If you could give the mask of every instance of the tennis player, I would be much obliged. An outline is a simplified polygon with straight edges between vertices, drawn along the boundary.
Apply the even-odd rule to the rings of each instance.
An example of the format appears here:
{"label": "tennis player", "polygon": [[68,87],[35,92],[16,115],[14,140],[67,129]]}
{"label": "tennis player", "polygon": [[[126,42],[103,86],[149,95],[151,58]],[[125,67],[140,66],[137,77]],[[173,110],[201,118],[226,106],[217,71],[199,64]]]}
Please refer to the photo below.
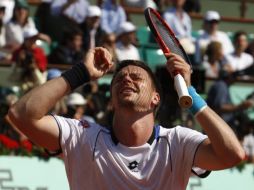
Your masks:
{"label": "tennis player", "polygon": [[151,71],[142,61],[127,60],[120,63],[113,77],[111,85],[111,95],[114,112],[113,126],[110,130],[95,123],[89,123],[83,120],[75,120],[58,116],[46,115],[59,99],[84,83],[100,78],[112,67],[111,56],[105,48],[96,48],[89,51],[84,63],[77,64],[67,71],[60,77],[53,79],[29,92],[18,101],[9,111],[9,116],[16,126],[34,142],[47,149],[57,153],[62,152],[70,188],[72,190],[141,190],[182,190],[186,189],[189,178],[193,173],[201,176],[207,176],[208,171],[228,168],[235,165],[244,159],[245,153],[230,127],[212,110],[206,104],[191,85],[190,79],[191,71],[190,66],[180,57],[174,54],[168,55],[167,68],[171,76],[176,69],[181,73],[187,83],[189,92],[193,99],[193,105],[190,110],[208,136],[193,130],[179,126],[169,129],[155,124],[155,115],[160,103],[160,91],[155,78]]}

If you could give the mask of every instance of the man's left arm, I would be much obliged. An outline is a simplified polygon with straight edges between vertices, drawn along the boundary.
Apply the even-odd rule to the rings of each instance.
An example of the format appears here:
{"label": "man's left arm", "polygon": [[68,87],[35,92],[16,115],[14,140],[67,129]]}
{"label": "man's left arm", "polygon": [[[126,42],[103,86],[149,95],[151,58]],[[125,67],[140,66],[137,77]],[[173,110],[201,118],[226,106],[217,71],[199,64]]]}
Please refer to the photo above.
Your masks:
{"label": "man's left arm", "polygon": [[218,116],[211,108],[207,107],[200,112],[196,115],[196,119],[199,123],[208,136],[208,137],[199,147],[196,154],[194,161],[194,166],[208,170],[217,170],[229,168],[234,166],[245,159],[245,152],[239,142],[236,136],[230,127],[226,123],[223,119]]}
{"label": "man's left arm", "polygon": [[190,110],[193,114],[207,135],[209,137],[199,146],[194,159],[194,166],[207,170],[217,170],[224,169],[232,167],[245,159],[245,153],[236,136],[232,130],[222,118],[214,112],[196,92],[194,88],[191,85],[190,77],[191,75],[191,67],[178,55],[172,53],[167,56],[167,68],[172,77],[176,71],[180,73],[183,77],[188,87],[189,92],[193,99],[193,104]]}

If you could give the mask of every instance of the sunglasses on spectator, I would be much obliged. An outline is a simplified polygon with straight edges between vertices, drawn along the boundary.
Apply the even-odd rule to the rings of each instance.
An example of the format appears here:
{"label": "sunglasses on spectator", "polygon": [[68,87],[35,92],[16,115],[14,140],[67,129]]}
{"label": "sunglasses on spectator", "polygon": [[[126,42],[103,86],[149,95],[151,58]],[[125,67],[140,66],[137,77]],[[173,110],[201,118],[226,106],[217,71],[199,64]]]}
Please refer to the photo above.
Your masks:
{"label": "sunglasses on spectator", "polygon": [[216,23],[216,24],[220,22],[217,20],[210,20],[205,22],[212,24]]}

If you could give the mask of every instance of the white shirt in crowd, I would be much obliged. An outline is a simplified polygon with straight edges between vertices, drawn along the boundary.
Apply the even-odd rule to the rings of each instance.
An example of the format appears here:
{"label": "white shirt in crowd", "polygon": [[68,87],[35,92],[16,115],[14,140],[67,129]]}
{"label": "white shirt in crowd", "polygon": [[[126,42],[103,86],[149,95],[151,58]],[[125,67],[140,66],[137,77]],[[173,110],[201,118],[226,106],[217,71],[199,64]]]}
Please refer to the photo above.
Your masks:
{"label": "white shirt in crowd", "polygon": [[233,70],[234,71],[239,71],[243,70],[247,68],[253,64],[253,57],[249,54],[244,52],[239,56],[238,56],[234,53],[233,53],[226,55],[226,64],[229,64]]}
{"label": "white shirt in crowd", "polygon": [[112,133],[107,129],[95,123],[89,123],[83,120],[81,121],[55,116],[57,122],[60,130],[60,142],[63,153],[63,156],[69,184],[71,190],[81,190],[85,189],[94,190],[116,190],[120,189],[131,190],[152,190],[156,189],[165,190],[171,189],[180,190],[185,190],[188,183],[189,178],[192,174],[193,164],[193,162],[197,148],[207,137],[199,132],[179,126],[174,128],[168,129],[159,126],[155,126],[154,131],[154,137],[150,142],[138,147],[128,147],[114,140]]}
{"label": "white shirt in crowd", "polygon": [[5,13],[3,19],[3,21],[5,24],[9,22],[11,19],[13,15],[13,13],[15,2],[14,0],[0,0],[1,1],[1,5],[4,5],[5,7]]}
{"label": "white shirt in crowd", "polygon": [[217,78],[219,77],[219,72],[221,69],[219,61],[218,63],[217,61],[213,67],[212,66],[208,61],[203,61],[203,63],[202,64],[205,70],[205,75],[206,77]]}
{"label": "white shirt in crowd", "polygon": [[[67,8],[64,10],[63,14],[67,16],[67,17],[72,19],[78,23],[82,23],[84,20],[86,16],[88,11],[89,3],[87,0],[78,0],[72,4]],[[53,0],[51,4],[51,11],[53,15],[60,15],[61,13],[62,6],[66,4],[68,0]]]}
{"label": "white shirt in crowd", "polygon": [[254,135],[250,133],[251,134],[246,135],[243,140],[243,147],[246,152],[247,155],[253,157],[254,157]]}
{"label": "white shirt in crowd", "polygon": [[29,16],[27,23],[23,27],[15,22],[9,22],[6,26],[6,43],[9,44],[22,44],[24,41],[24,33],[26,33],[28,31],[35,31],[37,30],[34,22],[32,18],[30,17]]}
{"label": "white shirt in crowd", "polygon": [[2,47],[6,45],[6,32],[5,25],[3,25],[0,32],[0,47]]}
{"label": "white shirt in crowd", "polygon": [[176,9],[174,8],[170,8],[164,12],[163,17],[165,20],[169,25],[172,29],[177,37],[181,39],[182,38],[193,38],[191,37],[192,25],[191,20],[189,16],[186,12],[183,12],[182,18],[180,19],[176,14]]}
{"label": "white shirt in crowd", "polygon": [[140,56],[137,48],[133,45],[131,44],[127,46],[129,47],[124,46],[121,42],[117,42],[116,45],[116,53],[118,61],[122,61],[127,59],[140,60]]}
{"label": "white shirt in crowd", "polygon": [[217,41],[221,43],[222,45],[222,50],[224,55],[226,55],[233,52],[234,50],[233,44],[232,43],[230,39],[226,33],[221,31],[217,31],[215,35],[212,36],[207,33],[203,31],[199,36],[196,41],[196,55],[195,53],[196,62],[201,62],[202,60],[201,61],[202,55],[202,51],[204,54],[204,51],[210,42],[215,41]]}

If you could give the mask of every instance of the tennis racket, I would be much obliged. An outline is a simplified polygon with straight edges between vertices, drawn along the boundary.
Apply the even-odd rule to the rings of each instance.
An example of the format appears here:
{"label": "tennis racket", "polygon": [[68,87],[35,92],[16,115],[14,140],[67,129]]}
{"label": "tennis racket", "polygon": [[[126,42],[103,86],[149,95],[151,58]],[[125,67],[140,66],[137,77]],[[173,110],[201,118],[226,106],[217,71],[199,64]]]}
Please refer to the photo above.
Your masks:
{"label": "tennis racket", "polygon": [[[162,18],[159,13],[155,10],[149,7],[150,8],[146,8],[144,12],[145,18],[150,29],[156,40],[156,41],[162,50],[166,58],[166,54],[171,53],[171,52],[180,55],[187,63],[191,65],[190,61],[186,53],[176,37],[175,36],[173,32],[168,25]],[[183,78],[179,72],[175,72],[177,73],[174,73],[174,83],[179,99],[178,101],[181,108],[188,108],[192,106],[192,98],[189,94],[188,91],[187,86]]]}

